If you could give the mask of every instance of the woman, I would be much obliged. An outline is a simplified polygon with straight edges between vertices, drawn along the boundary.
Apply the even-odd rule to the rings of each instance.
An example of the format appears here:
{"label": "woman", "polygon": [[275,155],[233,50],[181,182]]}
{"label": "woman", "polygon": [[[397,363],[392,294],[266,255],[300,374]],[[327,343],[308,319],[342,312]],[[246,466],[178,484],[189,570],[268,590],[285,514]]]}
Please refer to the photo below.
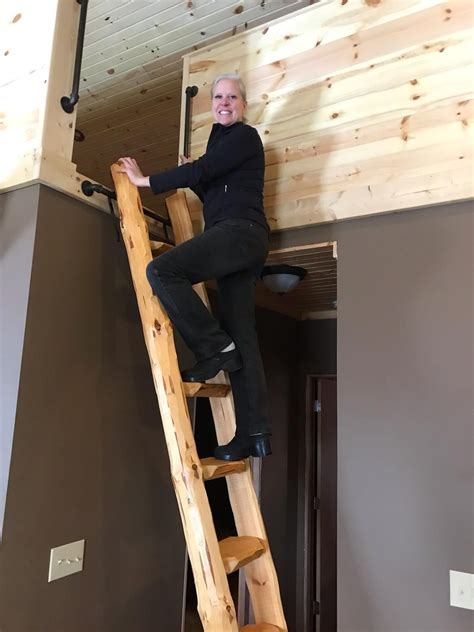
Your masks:
{"label": "woman", "polygon": [[[267,256],[269,231],[263,209],[264,157],[263,146],[256,130],[243,122],[246,105],[245,85],[237,74],[227,74],[216,77],[211,88],[213,125],[205,154],[194,162],[181,155],[181,166],[150,177],[144,176],[135,160],[131,158],[120,158],[121,169],[136,186],[150,186],[155,194],[178,188],[189,187],[198,195],[203,203],[205,229],[203,233],[183,243],[151,262],[147,269],[147,278],[182,337],[196,356],[197,365],[181,373],[184,381],[203,381],[213,378],[221,369],[229,372],[234,397],[236,416],[236,435],[229,444],[215,448],[215,457],[224,460],[235,460],[251,456],[266,456],[271,454],[270,431],[266,410],[266,386],[255,327],[255,285]],[[218,280],[220,324],[214,319],[192,288],[193,284],[212,279]]]}

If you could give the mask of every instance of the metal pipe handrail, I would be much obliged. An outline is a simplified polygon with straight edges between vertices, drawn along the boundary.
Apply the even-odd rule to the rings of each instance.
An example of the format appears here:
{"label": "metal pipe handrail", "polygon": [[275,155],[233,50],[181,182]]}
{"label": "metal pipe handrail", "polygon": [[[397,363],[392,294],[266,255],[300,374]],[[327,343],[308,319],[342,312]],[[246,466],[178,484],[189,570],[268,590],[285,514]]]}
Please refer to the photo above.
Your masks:
{"label": "metal pipe handrail", "polygon": [[72,90],[69,97],[64,96],[59,100],[64,111],[70,114],[74,111],[74,107],[77,103],[79,99],[79,88],[81,68],[83,49],[87,12],[88,0],[76,0],[81,6],[76,52]]}
{"label": "metal pipe handrail", "polygon": [[[117,196],[115,191],[107,188],[103,185],[86,180],[81,183],[81,190],[87,197],[91,197],[95,193],[99,193],[105,196],[110,200],[117,200]],[[143,207],[143,214],[162,224],[165,235],[165,240],[169,243],[173,245],[175,244],[170,240],[168,233],[168,228],[171,227],[171,222],[169,218],[166,218],[152,210],[145,207]]]}
{"label": "metal pipe handrail", "polygon": [[184,122],[185,126],[184,131],[183,154],[184,156],[188,157],[189,143],[190,121],[190,107],[191,99],[197,95],[198,91],[198,86],[188,86],[185,90],[185,96],[186,100],[185,105],[185,120]]}

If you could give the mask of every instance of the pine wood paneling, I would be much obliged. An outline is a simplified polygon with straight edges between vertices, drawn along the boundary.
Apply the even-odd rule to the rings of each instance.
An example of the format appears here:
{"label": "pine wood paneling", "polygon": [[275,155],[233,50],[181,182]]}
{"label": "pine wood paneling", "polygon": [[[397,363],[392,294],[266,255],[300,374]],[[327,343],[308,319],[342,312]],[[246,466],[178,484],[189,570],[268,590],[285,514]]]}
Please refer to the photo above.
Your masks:
{"label": "pine wood paneling", "polygon": [[[184,76],[184,85],[195,84],[201,89],[193,103],[191,153],[194,158],[203,153],[212,122],[209,112],[208,87],[215,75],[232,69],[240,72],[248,87],[248,121],[257,127],[265,146],[267,163],[265,193],[265,207],[271,227],[275,230],[468,198],[473,195],[472,168],[472,92],[473,6],[471,0],[380,0],[376,2],[328,0],[270,24],[188,55],[190,73]],[[191,193],[187,194],[195,223],[200,223],[200,204]]]}
{"label": "pine wood paneling", "polygon": [[[89,5],[82,67],[80,100],[78,106],[77,127],[85,136],[84,142],[75,142],[73,159],[80,173],[111,187],[109,165],[122,155],[131,155],[137,158],[146,174],[176,166],[179,147],[180,110],[182,86],[183,55],[228,36],[235,37],[255,26],[295,11],[310,4],[310,0],[217,0],[158,0],[90,0]],[[145,206],[163,211],[164,198],[144,191],[143,199]]]}

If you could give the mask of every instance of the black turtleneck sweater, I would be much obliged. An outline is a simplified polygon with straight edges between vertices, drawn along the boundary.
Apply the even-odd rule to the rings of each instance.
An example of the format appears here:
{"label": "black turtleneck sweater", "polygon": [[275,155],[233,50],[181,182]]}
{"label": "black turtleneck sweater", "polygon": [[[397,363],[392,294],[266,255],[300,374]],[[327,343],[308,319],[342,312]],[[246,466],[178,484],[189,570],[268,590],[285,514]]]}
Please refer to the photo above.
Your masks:
{"label": "black turtleneck sweater", "polygon": [[243,218],[255,221],[268,229],[263,207],[263,191],[265,163],[262,142],[256,130],[252,127],[241,122],[237,122],[230,126],[223,126],[215,122],[212,128],[205,154],[196,160],[162,173],[150,176],[150,187],[155,194],[178,188],[189,187],[197,194],[203,203],[203,210],[206,230],[221,220],[232,218]]}

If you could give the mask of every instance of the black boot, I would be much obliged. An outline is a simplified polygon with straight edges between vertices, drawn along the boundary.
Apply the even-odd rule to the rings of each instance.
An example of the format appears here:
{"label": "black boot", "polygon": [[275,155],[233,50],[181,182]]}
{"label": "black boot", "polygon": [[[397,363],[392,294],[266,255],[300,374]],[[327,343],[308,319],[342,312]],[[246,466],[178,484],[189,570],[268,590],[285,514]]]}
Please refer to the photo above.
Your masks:
{"label": "black boot", "polygon": [[248,436],[240,436],[236,435],[228,444],[216,447],[214,453],[215,459],[230,461],[244,459],[250,456],[259,457],[265,457],[272,453],[270,437],[270,433],[264,433]]}
{"label": "black boot", "polygon": [[242,368],[242,361],[240,353],[236,348],[235,350],[224,352],[220,352],[214,356],[205,360],[199,362],[192,368],[182,371],[181,375],[184,382],[203,382],[216,376],[222,370],[229,372],[237,371]]}

